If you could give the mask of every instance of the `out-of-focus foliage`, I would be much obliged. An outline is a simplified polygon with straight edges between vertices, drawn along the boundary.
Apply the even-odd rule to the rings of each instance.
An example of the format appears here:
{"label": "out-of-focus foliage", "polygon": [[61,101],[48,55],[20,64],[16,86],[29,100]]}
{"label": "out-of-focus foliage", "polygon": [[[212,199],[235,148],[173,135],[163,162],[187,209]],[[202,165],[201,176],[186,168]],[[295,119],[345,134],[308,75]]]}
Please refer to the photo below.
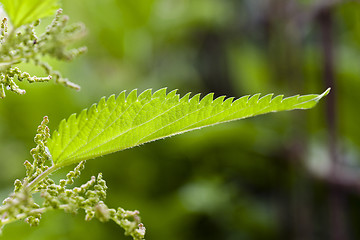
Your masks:
{"label": "out-of-focus foliage", "polygon": [[[89,52],[71,64],[52,63],[65,75],[82,86],[82,90],[77,92],[55,85],[34,86],[23,83],[29,91],[22,97],[10,94],[0,103],[0,195],[4,198],[12,191],[12,181],[25,175],[22,165],[33,145],[32,140],[37,124],[44,115],[49,115],[51,129],[55,129],[60,120],[98,100],[102,96],[136,88],[140,91],[149,88],[158,89],[166,86],[170,89],[178,89],[181,94],[191,91],[236,96],[261,92],[288,93],[286,94],[319,92],[328,87],[333,87],[328,100],[310,111],[272,115],[188,133],[104,157],[99,161],[89,161],[83,173],[84,180],[101,170],[109,186],[108,203],[110,207],[121,205],[128,209],[138,209],[147,228],[147,239],[267,239],[329,239],[338,228],[344,233],[339,239],[360,239],[359,220],[359,188],[350,179],[358,180],[359,163],[360,131],[356,119],[360,118],[358,108],[360,85],[359,3],[355,1],[253,0],[183,0],[105,1],[81,0],[75,1],[63,0],[62,7],[72,21],[84,21],[89,33],[83,44],[88,46]],[[58,212],[45,214],[40,228],[30,228],[22,222],[7,226],[1,239],[126,239],[116,225],[104,224],[94,221],[83,223],[83,215],[71,216]],[[332,149],[336,150],[348,181],[339,185],[335,178],[324,177],[331,167]],[[333,86],[325,81],[326,44],[332,51]],[[343,194],[338,194],[337,207],[342,207],[342,211],[336,211],[331,190],[335,183]],[[328,110],[331,95],[334,102],[335,118]],[[331,130],[337,143],[330,146]],[[332,219],[342,220],[336,229]],[[330,35],[325,32],[326,26],[331,28]]]}

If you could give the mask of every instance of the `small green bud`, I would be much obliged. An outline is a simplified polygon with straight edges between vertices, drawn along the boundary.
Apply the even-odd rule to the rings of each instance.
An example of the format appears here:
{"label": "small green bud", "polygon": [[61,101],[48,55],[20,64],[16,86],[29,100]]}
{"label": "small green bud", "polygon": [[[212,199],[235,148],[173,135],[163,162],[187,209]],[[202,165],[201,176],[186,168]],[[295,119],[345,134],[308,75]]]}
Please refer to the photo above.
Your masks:
{"label": "small green bud", "polygon": [[0,98],[5,98],[6,94],[5,96],[5,89],[4,84],[0,83]]}
{"label": "small green bud", "polygon": [[86,210],[86,214],[85,219],[87,221],[89,221],[93,219],[95,215],[95,211],[90,210]]}
{"label": "small green bud", "polygon": [[140,223],[138,226],[138,229],[135,230],[137,234],[136,234],[139,239],[143,239],[145,237],[146,229],[144,225],[145,224]]}
{"label": "small green bud", "polygon": [[32,226],[38,226],[40,222],[40,218],[32,216],[31,216],[27,218],[26,217],[25,222],[27,222],[30,226],[34,227]]}
{"label": "small green bud", "polygon": [[38,19],[34,21],[33,24],[34,27],[38,26],[40,23],[41,22],[40,19]]}
{"label": "small green bud", "polygon": [[59,181],[60,187],[64,188],[66,185],[66,180],[64,179],[62,179]]}
{"label": "small green bud", "polygon": [[18,179],[16,179],[14,183],[15,188],[14,192],[19,192],[22,188],[23,187],[22,182]]}
{"label": "small green bud", "polygon": [[105,222],[109,220],[110,218],[110,213],[108,208],[101,200],[95,207],[95,215],[101,222]]}
{"label": "small green bud", "polygon": [[33,168],[33,166],[27,159],[24,163],[24,165],[26,169],[26,176],[30,176],[31,172],[32,174]]}

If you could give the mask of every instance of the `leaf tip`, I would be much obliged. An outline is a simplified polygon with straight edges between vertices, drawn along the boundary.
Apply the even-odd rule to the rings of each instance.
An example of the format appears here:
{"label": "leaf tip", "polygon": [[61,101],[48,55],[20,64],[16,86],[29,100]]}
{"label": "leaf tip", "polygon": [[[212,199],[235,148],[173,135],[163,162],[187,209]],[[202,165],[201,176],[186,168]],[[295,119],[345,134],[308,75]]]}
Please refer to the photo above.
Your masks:
{"label": "leaf tip", "polygon": [[322,94],[320,95],[324,96],[328,95],[330,93],[331,89],[331,87],[327,88],[327,90],[324,90],[326,91]]}
{"label": "leaf tip", "polygon": [[329,94],[331,89],[330,87],[326,89],[322,94],[318,95],[319,96],[315,99],[318,101]]}

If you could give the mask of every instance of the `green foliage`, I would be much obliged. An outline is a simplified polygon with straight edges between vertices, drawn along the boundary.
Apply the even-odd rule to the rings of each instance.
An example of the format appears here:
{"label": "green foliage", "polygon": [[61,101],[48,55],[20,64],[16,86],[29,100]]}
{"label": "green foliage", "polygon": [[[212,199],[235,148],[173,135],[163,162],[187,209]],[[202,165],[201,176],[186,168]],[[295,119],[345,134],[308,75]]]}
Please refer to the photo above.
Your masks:
{"label": "green foliage", "polygon": [[[80,175],[85,166],[84,160],[78,164],[73,171],[71,171],[66,175],[66,179],[61,179],[57,185],[48,175],[59,168],[57,166],[51,165],[50,156],[46,146],[49,137],[48,118],[44,116],[44,119],[38,128],[34,141],[38,145],[30,151],[33,158],[33,162],[25,161],[26,175],[23,180],[16,179],[14,193],[4,200],[2,206],[0,206],[0,214],[2,217],[0,220],[0,231],[5,225],[14,221],[23,219],[31,226],[36,226],[39,224],[42,214],[51,210],[61,209],[69,213],[77,213],[79,209],[83,209],[86,213],[85,220],[89,221],[95,217],[104,222],[112,220],[124,229],[126,235],[130,235],[136,240],[140,240],[144,238],[145,232],[145,228],[141,222],[138,211],[127,211],[120,207],[116,209],[108,208],[103,201],[105,200],[107,187],[100,172],[97,177],[92,176],[90,180],[79,187],[69,188]],[[37,203],[32,196],[36,193],[40,193],[42,200],[41,204]]]}
{"label": "green foliage", "polygon": [[[86,51],[86,47],[81,47],[68,50],[69,45],[83,36],[85,32],[85,27],[81,24],[68,25],[69,18],[61,14],[63,10],[59,10],[52,23],[47,27],[45,32],[38,37],[35,32],[35,27],[39,25],[39,19],[32,24],[23,25],[21,29],[14,28],[9,30],[6,18],[3,19],[0,29],[0,97],[5,98],[5,88],[18,94],[25,94],[25,90],[19,88],[15,80],[23,81],[25,80],[31,83],[48,81],[52,78],[57,83],[79,90],[79,86],[62,77],[58,71],[53,70],[51,66],[46,62],[42,60],[43,56],[48,56],[63,61],[69,61]],[[28,72],[21,71],[16,65],[25,62],[30,62],[42,68],[48,76],[42,77],[31,76]]]}
{"label": "green foliage", "polygon": [[12,23],[16,29],[22,25],[27,24],[42,18],[53,15],[59,7],[58,0],[2,0],[1,2],[10,18]]}
{"label": "green foliage", "polygon": [[[70,213],[77,213],[81,208],[85,213],[85,220],[96,218],[103,222],[111,220],[125,229],[125,235],[131,235],[135,239],[144,239],[145,229],[140,220],[138,211],[127,211],[121,208],[111,209],[104,203],[107,187],[101,173],[91,177],[89,181],[78,187],[71,186],[83,169],[85,160],[159,139],[207,126],[272,112],[296,109],[307,109],[312,107],[323,97],[328,94],[328,90],[320,95],[296,96],[284,99],[280,96],[267,95],[261,98],[259,94],[251,97],[246,96],[237,100],[221,97],[214,100],[211,94],[200,100],[200,95],[190,98],[190,93],[181,99],[175,91],[167,94],[164,88],[152,94],[149,89],[138,96],[134,90],[127,97],[123,91],[118,98],[111,96],[107,101],[104,97],[98,105],[94,105],[88,110],[84,110],[79,116],[73,115],[66,121],[64,120],[51,139],[46,118],[39,127],[35,140],[37,147],[31,150],[33,162],[25,161],[26,175],[23,180],[16,180],[14,193],[0,205],[0,227],[17,220],[24,220],[32,226],[37,226],[43,213],[51,210],[60,209]],[[189,48],[183,41],[188,41],[193,34],[216,19],[217,25],[235,26],[220,19],[229,19],[233,8],[220,8],[231,2],[203,1],[192,3],[178,3],[176,12],[170,11],[174,6],[151,0],[141,4],[113,1],[124,14],[119,14],[116,9],[104,4],[100,6],[95,2],[85,4],[95,4],[92,8],[80,7],[85,11],[95,11],[91,14],[92,26],[98,26],[100,30],[91,32],[96,33],[104,40],[94,43],[99,52],[103,53],[103,47],[107,45],[109,53],[118,57],[117,53],[123,53],[125,58],[135,60],[128,66],[134,66],[136,74],[143,74],[151,78],[152,72],[141,70],[145,66],[155,72],[166,72],[155,68],[162,66],[171,74],[182,80],[191,79],[188,74],[178,74],[182,71],[194,73],[193,62],[188,60],[186,52],[191,52],[199,47]],[[47,0],[41,1],[6,1],[2,1],[13,26],[8,26],[7,19],[3,19],[0,31],[0,95],[5,98],[5,89],[21,94],[26,93],[15,84],[15,80],[33,82],[40,82],[52,80],[79,90],[77,85],[72,83],[55,71],[41,58],[45,55],[67,61],[83,52],[85,48],[66,50],[69,44],[84,34],[84,29],[82,25],[67,26],[68,18],[59,12],[44,34],[38,36],[34,33],[40,18],[51,15],[55,12],[56,1]],[[249,75],[261,72],[258,65],[242,48],[239,55],[229,48],[234,55],[246,62],[246,71],[237,64],[233,66],[242,74],[250,71],[243,84],[248,85],[260,78]],[[113,64],[99,60],[99,54],[94,54],[97,61],[90,61],[105,68],[101,77],[106,74],[107,81],[113,76],[117,87],[119,76],[117,68],[124,72],[125,66],[112,68]],[[32,76],[15,66],[23,62],[29,62],[41,67],[50,76],[40,77]],[[80,163],[57,183],[50,178],[50,174],[62,167],[74,163]],[[215,218],[231,229],[222,216],[239,211],[229,202],[219,200],[219,204],[229,206],[228,212],[221,210],[220,216],[214,213]],[[203,194],[204,184],[188,194],[191,204],[191,199],[201,208],[203,202],[196,196]],[[163,222],[158,221],[158,211],[153,209],[156,214],[155,224],[161,225],[161,232],[184,231],[176,224],[171,224],[176,227],[163,226]],[[229,189],[224,190],[223,185],[218,185],[219,191],[214,191],[213,197],[206,197],[206,201],[212,202],[221,195],[227,195]],[[253,208],[244,207],[243,217],[247,222],[255,216]],[[75,69],[87,75],[89,80],[100,78],[89,68]],[[167,64],[152,64],[159,61],[159,48],[167,54],[160,54]],[[59,107],[71,109],[64,101],[65,97],[61,95]],[[110,9],[114,13],[115,19],[107,13],[105,18],[103,13]],[[171,64],[183,60],[185,68]],[[35,192],[42,198],[39,202],[32,198]],[[148,181],[146,173],[137,174],[136,178],[142,177]],[[203,155],[207,164],[211,150]],[[136,191],[144,191],[131,186],[131,195]],[[237,217],[232,223],[243,226]],[[265,85],[261,83],[252,88],[259,89]],[[171,33],[166,37],[162,36],[161,31]],[[227,32],[222,32],[220,39],[227,36]],[[167,86],[171,78],[165,76]],[[210,59],[221,59],[216,54]],[[244,175],[237,169],[233,169],[237,174]],[[146,202],[150,199],[141,197],[142,201]],[[6,153],[2,153],[2,158],[7,159]],[[169,210],[162,205],[162,212]],[[5,129],[7,124],[2,122],[1,126]],[[246,166],[246,172],[254,173]],[[172,41],[173,47],[165,46]],[[107,86],[98,80],[98,85]],[[272,62],[260,58],[261,62]],[[158,156],[154,151],[150,156]],[[183,208],[177,218],[184,213]],[[190,24],[195,28],[189,31]],[[112,30],[111,36],[105,34]],[[262,78],[268,80],[266,73]],[[128,79],[142,78],[132,76]],[[172,47],[174,52],[167,53]],[[25,114],[17,109],[21,116]],[[71,2],[72,6],[80,3]],[[128,176],[121,175],[128,181]],[[17,129],[22,129],[14,123]],[[26,108],[25,104],[19,107]],[[215,44],[221,46],[221,42]],[[179,234],[177,238],[184,236]]]}
{"label": "green foliage", "polygon": [[[141,222],[138,211],[127,211],[121,208],[113,209],[108,207],[103,201],[106,197],[107,186],[100,173],[97,178],[93,176],[88,182],[78,187],[69,188],[84,168],[85,160],[128,148],[173,135],[216,124],[273,112],[297,109],[308,109],[316,105],[318,101],[329,93],[330,89],[319,95],[294,96],[285,98],[281,95],[273,98],[272,93],[261,98],[259,93],[253,96],[245,96],[239,99],[220,97],[213,100],[213,94],[209,94],[200,100],[200,93],[191,98],[189,93],[181,98],[174,90],[167,94],[165,87],[152,94],[150,88],[137,96],[137,91],[133,90],[127,97],[123,91],[116,99],[113,94],[107,101],[103,98],[88,110],[84,109],[78,117],[74,113],[67,121],[63,120],[51,140],[48,125],[48,117],[44,118],[38,129],[34,140],[37,146],[30,151],[34,162],[25,161],[26,175],[23,180],[16,179],[14,193],[4,200],[3,204],[0,208],[0,227],[17,220],[23,219],[32,226],[38,226],[42,214],[50,210],[61,209],[70,213],[77,213],[80,208],[86,212],[85,220],[90,220],[95,217],[103,222],[112,220],[123,228],[126,235],[130,235],[136,240],[144,239],[145,228]],[[58,184],[50,178],[50,174],[62,167],[76,162],[80,162],[75,168],[66,175],[66,179],[61,179]],[[39,193],[43,201],[40,205],[33,198],[34,193]]]}
{"label": "green foliage", "polygon": [[328,94],[330,89],[319,95],[312,95],[296,96],[285,98],[281,95],[273,98],[272,93],[261,98],[259,93],[251,97],[245,96],[234,101],[234,97],[225,100],[225,95],[213,100],[213,94],[209,94],[200,100],[200,93],[191,98],[189,93],[181,98],[176,94],[176,90],[166,94],[166,88],[159,90],[152,94],[150,89],[145,91],[138,96],[135,89],[126,97],[123,91],[117,98],[113,95],[106,100],[102,98],[98,104],[93,106],[88,110],[83,110],[79,116],[72,114],[67,121],[63,120],[58,129],[49,140],[48,145],[54,164],[60,167],[136,146],[141,144],[203,127],[272,112],[299,109],[307,109],[313,107],[320,99]]}

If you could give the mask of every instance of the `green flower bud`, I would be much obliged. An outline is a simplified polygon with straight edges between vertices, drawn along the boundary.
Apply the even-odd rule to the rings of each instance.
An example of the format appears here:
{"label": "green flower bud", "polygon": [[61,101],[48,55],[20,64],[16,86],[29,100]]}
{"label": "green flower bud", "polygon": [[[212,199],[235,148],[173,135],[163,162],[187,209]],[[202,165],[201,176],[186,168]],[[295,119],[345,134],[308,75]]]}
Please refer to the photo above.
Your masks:
{"label": "green flower bud", "polygon": [[95,207],[95,215],[101,222],[105,222],[109,220],[110,218],[110,213],[108,208],[101,200]]}

